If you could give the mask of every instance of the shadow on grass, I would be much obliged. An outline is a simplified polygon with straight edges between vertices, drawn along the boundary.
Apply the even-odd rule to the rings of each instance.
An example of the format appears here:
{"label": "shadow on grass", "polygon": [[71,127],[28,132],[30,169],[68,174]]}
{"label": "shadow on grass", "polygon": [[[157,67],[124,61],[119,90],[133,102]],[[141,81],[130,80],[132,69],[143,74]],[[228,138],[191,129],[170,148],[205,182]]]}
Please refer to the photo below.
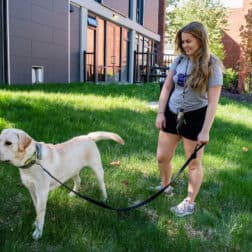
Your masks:
{"label": "shadow on grass", "polygon": [[[40,103],[37,102],[35,106],[19,100],[18,102],[7,101],[1,103],[0,117],[5,119],[4,123],[0,124],[0,130],[7,127],[7,123],[13,127],[22,129],[37,141],[43,141],[49,143],[57,143],[65,141],[75,136],[86,134],[93,131],[111,131],[120,135],[126,142],[125,146],[123,147],[127,155],[144,149],[147,151],[151,148],[153,152],[156,147],[157,135],[157,131],[154,126],[155,113],[151,111],[144,113],[140,113],[125,109],[98,110],[78,109],[71,106],[54,103],[51,103],[42,99]],[[142,139],[148,139],[148,141],[142,141]],[[149,138],[151,134],[153,137]],[[105,143],[101,143],[102,144],[109,145]]]}
{"label": "shadow on grass", "polygon": [[148,84],[138,85],[134,84],[130,85],[122,85],[114,84],[102,85],[98,85],[87,83],[81,83],[75,84],[73,83],[68,85],[64,84],[48,84],[26,85],[0,86],[0,90],[18,91],[22,92],[23,91],[40,91],[45,93],[70,94],[68,95],[75,94],[81,95],[80,94],[86,95],[90,94],[102,96],[106,97],[108,96],[115,97],[122,96],[126,96],[130,98],[136,98],[140,100],[152,100],[156,101],[159,97],[159,93],[160,89],[158,84]]}
{"label": "shadow on grass", "polygon": [[[167,235],[164,229],[158,227],[159,217],[160,212],[157,210],[161,201],[164,201],[161,197],[156,201],[146,207],[123,214],[97,207],[80,199],[68,197],[67,192],[64,188],[59,188],[50,193],[45,221],[44,234],[42,240],[38,243],[33,242],[31,237],[32,231],[32,222],[35,217],[35,212],[33,208],[31,199],[27,190],[23,187],[18,189],[17,195],[11,191],[6,193],[5,198],[0,200],[2,207],[0,211],[1,220],[0,238],[2,251],[8,251],[8,249],[13,249],[13,241],[15,241],[15,248],[19,251],[23,251],[32,246],[36,246],[37,251],[47,251],[53,248],[57,248],[56,251],[60,251],[66,249],[70,251],[138,251],[146,251],[146,247],[151,251],[163,251],[169,247],[173,247],[173,244],[167,241]],[[108,183],[108,188],[109,204],[126,206],[129,199],[129,192],[124,184],[124,188]],[[89,195],[94,198],[100,198],[100,193],[94,176],[90,176],[88,171],[83,171],[82,176],[84,182],[82,186],[82,193]],[[128,172],[128,180],[133,181],[137,178],[143,177],[141,172]],[[17,170],[12,169],[11,173],[13,177],[12,182],[19,187]],[[150,194],[143,189],[138,197],[144,198]],[[163,243],[152,242],[159,239],[163,240]]]}

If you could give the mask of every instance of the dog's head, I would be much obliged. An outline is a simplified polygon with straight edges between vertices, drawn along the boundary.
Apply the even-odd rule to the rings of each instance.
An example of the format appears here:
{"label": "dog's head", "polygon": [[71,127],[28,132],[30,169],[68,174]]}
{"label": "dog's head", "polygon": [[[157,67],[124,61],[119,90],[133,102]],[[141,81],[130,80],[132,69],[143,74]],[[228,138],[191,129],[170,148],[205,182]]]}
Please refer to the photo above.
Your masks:
{"label": "dog's head", "polygon": [[34,152],[35,146],[33,139],[26,133],[19,129],[10,128],[12,129],[5,129],[1,132],[0,137],[0,161],[7,161],[12,163],[12,164],[16,166],[20,166],[24,165],[24,163],[32,154]]}

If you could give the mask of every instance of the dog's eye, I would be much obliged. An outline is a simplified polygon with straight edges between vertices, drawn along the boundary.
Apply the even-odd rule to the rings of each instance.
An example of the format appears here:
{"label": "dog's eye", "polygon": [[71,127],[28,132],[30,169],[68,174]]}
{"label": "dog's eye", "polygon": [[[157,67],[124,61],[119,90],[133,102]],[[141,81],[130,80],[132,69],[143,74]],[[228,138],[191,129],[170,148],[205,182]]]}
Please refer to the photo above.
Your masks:
{"label": "dog's eye", "polygon": [[6,140],[5,145],[9,146],[13,144],[11,143],[13,142],[7,141]]}

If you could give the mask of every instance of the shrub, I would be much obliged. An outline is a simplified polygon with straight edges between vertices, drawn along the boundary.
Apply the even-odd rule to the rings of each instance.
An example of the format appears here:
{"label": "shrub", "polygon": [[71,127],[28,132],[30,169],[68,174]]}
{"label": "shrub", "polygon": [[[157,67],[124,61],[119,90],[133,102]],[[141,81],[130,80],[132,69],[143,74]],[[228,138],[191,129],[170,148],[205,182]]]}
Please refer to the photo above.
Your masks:
{"label": "shrub", "polygon": [[223,77],[224,87],[229,90],[236,90],[238,85],[238,72],[230,68],[227,68],[225,72]]}

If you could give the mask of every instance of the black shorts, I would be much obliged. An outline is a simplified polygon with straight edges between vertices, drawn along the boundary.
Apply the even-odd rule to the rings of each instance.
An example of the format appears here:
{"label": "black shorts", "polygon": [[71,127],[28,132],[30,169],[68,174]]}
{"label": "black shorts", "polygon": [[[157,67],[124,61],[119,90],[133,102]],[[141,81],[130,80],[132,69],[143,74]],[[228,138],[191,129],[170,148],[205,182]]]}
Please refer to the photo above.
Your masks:
{"label": "black shorts", "polygon": [[175,114],[168,109],[170,108],[167,108],[165,113],[166,119],[166,128],[162,129],[165,132],[183,136],[184,137],[191,140],[197,141],[197,137],[201,130],[202,129],[205,118],[207,107],[206,105],[205,107],[192,111],[184,113],[185,123],[183,123],[178,132],[176,128],[177,124],[177,114]]}

